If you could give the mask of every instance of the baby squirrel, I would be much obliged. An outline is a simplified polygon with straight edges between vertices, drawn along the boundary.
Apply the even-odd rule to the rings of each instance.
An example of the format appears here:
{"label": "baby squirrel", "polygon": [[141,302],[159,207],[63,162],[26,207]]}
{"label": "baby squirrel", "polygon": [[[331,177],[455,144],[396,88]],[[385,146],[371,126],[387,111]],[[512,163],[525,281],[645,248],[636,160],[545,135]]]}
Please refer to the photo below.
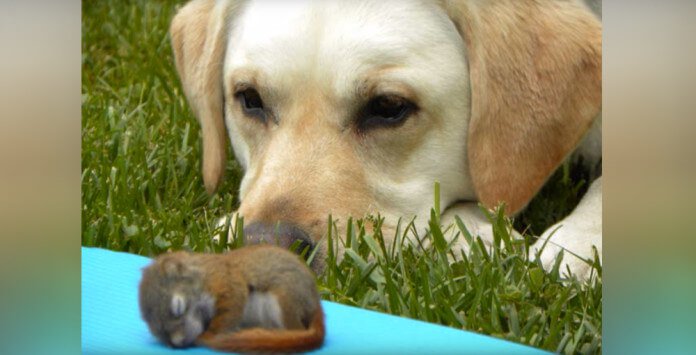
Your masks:
{"label": "baby squirrel", "polygon": [[312,350],[321,346],[325,335],[324,317],[313,273],[297,255],[279,247],[268,245],[254,245],[231,251],[224,254],[201,254],[186,252],[176,252],[165,254],[155,259],[153,263],[144,269],[139,289],[139,299],[141,314],[153,334],[161,341],[173,347],[187,347],[193,345],[201,345],[221,351],[240,352],[292,352]]}

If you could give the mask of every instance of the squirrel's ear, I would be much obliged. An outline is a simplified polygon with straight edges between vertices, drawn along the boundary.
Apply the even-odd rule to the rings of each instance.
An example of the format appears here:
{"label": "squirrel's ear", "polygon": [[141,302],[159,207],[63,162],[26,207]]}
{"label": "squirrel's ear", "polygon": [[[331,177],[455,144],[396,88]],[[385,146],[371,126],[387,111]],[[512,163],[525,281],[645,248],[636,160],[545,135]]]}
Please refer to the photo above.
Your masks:
{"label": "squirrel's ear", "polygon": [[163,274],[167,277],[178,277],[182,275],[185,269],[185,263],[189,258],[189,254],[184,251],[177,251],[173,252],[169,252],[161,255],[156,258],[156,264]]}
{"label": "squirrel's ear", "polygon": [[467,145],[471,176],[479,200],[490,208],[505,201],[508,213],[514,213],[524,207],[563,160],[577,145],[601,111],[602,59],[602,26],[598,19],[583,5],[575,1],[555,1],[549,0],[527,1],[512,0],[450,1],[444,0],[444,7],[466,44],[471,86],[471,110]]}
{"label": "squirrel's ear", "polygon": [[184,91],[194,113],[201,124],[203,144],[203,177],[206,190],[210,193],[214,192],[222,180],[226,158],[226,133],[223,115],[223,94],[222,73],[230,19],[234,2],[223,0],[193,0],[178,11],[170,26],[170,35],[177,69]]}
{"label": "squirrel's ear", "polygon": [[170,277],[176,277],[181,275],[183,268],[183,264],[177,260],[175,259],[166,259],[168,260],[163,260],[162,267],[164,271],[165,276]]}

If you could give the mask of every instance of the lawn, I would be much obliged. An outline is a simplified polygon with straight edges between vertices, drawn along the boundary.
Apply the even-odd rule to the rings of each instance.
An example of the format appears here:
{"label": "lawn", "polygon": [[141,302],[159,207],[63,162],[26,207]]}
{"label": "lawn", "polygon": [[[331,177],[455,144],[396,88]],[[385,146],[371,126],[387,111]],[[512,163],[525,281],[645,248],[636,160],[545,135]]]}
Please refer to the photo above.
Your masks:
{"label": "lawn", "polygon": [[[238,204],[236,194],[241,172],[234,159],[227,163],[226,179],[216,195],[206,195],[201,178],[199,127],[184,98],[174,67],[167,29],[179,1],[82,1],[82,244],[152,256],[169,250],[184,249],[219,252],[227,248],[212,241],[216,219],[235,209]],[[374,234],[365,233],[365,224],[380,224],[380,217],[352,221],[347,231],[327,230],[327,242],[334,248],[342,242],[348,250],[342,260],[330,251],[327,270],[318,278],[323,299],[470,330],[563,353],[601,353],[602,313],[601,268],[593,261],[600,278],[588,286],[561,277],[562,270],[542,271],[534,256],[527,257],[528,241],[511,241],[508,232],[512,226],[535,235],[573,208],[586,187],[587,175],[579,166],[563,165],[524,214],[510,221],[497,211],[490,214],[499,243],[490,251],[461,224],[440,227],[437,214],[432,212],[429,232],[418,231],[404,220],[393,245],[385,245],[378,227]],[[471,244],[471,253],[464,254],[450,246],[442,235],[453,232]],[[403,241],[433,239],[429,247]],[[450,256],[457,256],[460,261],[450,263]]]}

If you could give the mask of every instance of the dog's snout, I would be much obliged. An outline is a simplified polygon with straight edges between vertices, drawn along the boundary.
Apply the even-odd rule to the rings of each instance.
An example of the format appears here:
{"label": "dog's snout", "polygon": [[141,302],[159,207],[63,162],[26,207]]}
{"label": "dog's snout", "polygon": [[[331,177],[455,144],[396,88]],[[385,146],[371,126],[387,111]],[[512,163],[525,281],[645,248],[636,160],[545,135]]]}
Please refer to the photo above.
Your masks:
{"label": "dog's snout", "polygon": [[273,223],[259,222],[254,222],[244,227],[245,244],[255,244],[266,243],[280,246],[284,248],[289,249],[299,254],[306,250],[308,256],[315,246],[308,234],[300,228],[292,224],[284,222]]}

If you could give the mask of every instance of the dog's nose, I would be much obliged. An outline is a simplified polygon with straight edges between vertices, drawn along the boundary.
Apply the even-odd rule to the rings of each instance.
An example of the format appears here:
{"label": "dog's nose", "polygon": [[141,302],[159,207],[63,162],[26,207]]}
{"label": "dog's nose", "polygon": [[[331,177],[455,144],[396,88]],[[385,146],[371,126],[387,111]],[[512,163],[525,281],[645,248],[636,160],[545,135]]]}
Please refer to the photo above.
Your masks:
{"label": "dog's nose", "polygon": [[283,222],[274,223],[258,222],[254,222],[244,227],[245,244],[255,244],[266,243],[279,246],[288,249],[300,254],[307,249],[306,257],[314,249],[314,243],[307,233],[300,228],[292,224]]}

